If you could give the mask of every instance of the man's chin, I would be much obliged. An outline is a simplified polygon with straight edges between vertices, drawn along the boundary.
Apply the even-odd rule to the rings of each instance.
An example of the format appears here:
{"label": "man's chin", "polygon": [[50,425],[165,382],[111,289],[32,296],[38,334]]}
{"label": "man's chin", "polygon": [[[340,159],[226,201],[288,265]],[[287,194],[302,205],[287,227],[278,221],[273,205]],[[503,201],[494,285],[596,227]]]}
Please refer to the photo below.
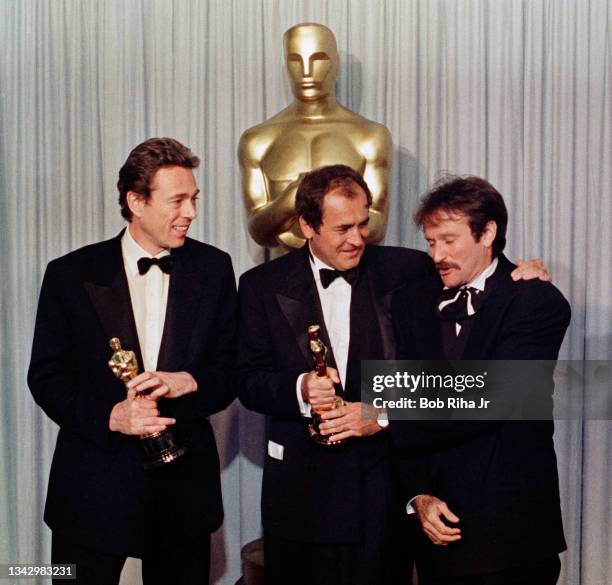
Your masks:
{"label": "man's chin", "polygon": [[169,242],[167,246],[164,246],[169,249],[179,248],[185,245],[185,238],[177,239],[178,238],[173,238],[172,242]]}
{"label": "man's chin", "polygon": [[449,270],[438,270],[438,273],[444,285],[449,288],[453,288],[459,285],[460,283],[458,280],[456,272],[453,268]]}
{"label": "man's chin", "polygon": [[343,260],[341,270],[348,270],[354,268],[358,266],[362,257],[363,253],[360,253],[355,256],[350,256]]}

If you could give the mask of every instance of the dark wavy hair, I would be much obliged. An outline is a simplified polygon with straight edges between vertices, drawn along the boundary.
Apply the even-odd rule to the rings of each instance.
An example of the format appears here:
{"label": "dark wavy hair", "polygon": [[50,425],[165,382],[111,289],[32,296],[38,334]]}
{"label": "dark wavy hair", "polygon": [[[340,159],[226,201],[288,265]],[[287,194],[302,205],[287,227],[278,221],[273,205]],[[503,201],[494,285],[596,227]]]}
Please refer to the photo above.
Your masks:
{"label": "dark wavy hair", "polygon": [[367,184],[360,173],[345,165],[330,165],[313,170],[304,176],[297,190],[295,208],[298,216],[300,216],[318,233],[322,220],[324,195],[340,187],[342,194],[349,198],[353,198],[358,195],[355,185],[363,189],[366,195],[368,208],[372,203],[372,195]]}
{"label": "dark wavy hair", "polygon": [[150,197],[152,181],[157,171],[162,167],[177,166],[192,169],[199,167],[200,159],[188,148],[173,138],[151,138],[140,144],[133,149],[119,172],[117,187],[119,191],[119,204],[121,208],[121,214],[126,220],[131,221],[132,215],[127,203],[127,192],[132,191],[141,195],[146,199]]}
{"label": "dark wavy hair", "polygon": [[415,213],[414,220],[418,227],[422,227],[427,223],[441,210],[452,215],[461,214],[466,216],[472,233],[476,241],[480,239],[488,221],[494,221],[497,226],[497,233],[493,243],[493,253],[496,257],[504,250],[506,243],[506,232],[508,220],[507,210],[502,196],[489,182],[481,178],[473,176],[447,176],[435,183],[431,190],[424,196],[419,207]]}

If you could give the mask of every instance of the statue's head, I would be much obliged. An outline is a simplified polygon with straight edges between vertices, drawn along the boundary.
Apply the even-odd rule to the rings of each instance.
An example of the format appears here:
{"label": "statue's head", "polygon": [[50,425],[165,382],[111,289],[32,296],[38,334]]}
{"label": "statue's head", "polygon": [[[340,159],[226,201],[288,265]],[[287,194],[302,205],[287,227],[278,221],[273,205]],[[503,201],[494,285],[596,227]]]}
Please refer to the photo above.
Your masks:
{"label": "statue's head", "polygon": [[316,101],[333,94],[335,80],[339,70],[339,57],[334,34],[330,29],[320,24],[312,23],[302,23],[289,28],[284,35],[284,48],[287,67],[291,81],[293,94],[299,101]]}

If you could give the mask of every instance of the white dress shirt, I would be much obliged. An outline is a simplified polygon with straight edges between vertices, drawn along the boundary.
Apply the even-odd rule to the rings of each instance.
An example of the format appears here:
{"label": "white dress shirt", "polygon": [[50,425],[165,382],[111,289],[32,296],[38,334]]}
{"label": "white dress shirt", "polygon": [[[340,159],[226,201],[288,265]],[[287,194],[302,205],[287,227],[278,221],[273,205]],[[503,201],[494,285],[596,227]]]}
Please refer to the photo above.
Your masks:
{"label": "white dress shirt", "polygon": [[[343,386],[345,386],[350,338],[350,310],[352,294],[352,287],[344,278],[338,277],[325,289],[321,282],[319,270],[323,268],[334,270],[318,258],[311,251],[310,266],[312,270],[322,308],[325,325],[328,333],[339,376]],[[298,377],[296,385],[296,393],[301,413],[305,416],[310,416],[310,405],[304,402],[301,393],[301,384],[304,373]]]}
{"label": "white dress shirt", "polygon": [[141,257],[154,258],[160,258],[169,254],[169,250],[164,250],[153,256],[142,248],[134,239],[130,232],[129,224],[121,240],[123,260],[128,283],[131,301],[143,362],[144,371],[156,371],[165,320],[170,276],[166,274],[156,265],[152,265],[145,275],[139,275],[137,263]]}
{"label": "white dress shirt", "polygon": [[[447,305],[455,301],[457,297],[461,294],[461,290],[468,287],[474,288],[482,292],[485,288],[486,281],[496,270],[498,263],[498,259],[496,256],[483,272],[482,272],[474,279],[470,282],[460,287],[455,298],[441,303],[438,308],[441,310]],[[467,314],[472,315],[476,312],[468,301]],[[461,326],[457,321],[456,325],[456,335],[458,336],[461,330]],[[450,287],[444,287],[445,291]]]}

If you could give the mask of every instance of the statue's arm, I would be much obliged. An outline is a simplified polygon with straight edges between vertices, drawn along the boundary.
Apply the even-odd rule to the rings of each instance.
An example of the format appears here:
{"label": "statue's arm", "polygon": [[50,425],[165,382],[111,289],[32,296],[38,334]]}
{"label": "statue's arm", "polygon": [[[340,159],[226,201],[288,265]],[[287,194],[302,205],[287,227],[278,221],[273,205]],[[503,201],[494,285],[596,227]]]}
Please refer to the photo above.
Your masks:
{"label": "statue's arm", "polygon": [[247,211],[248,225],[249,232],[255,241],[262,246],[278,246],[277,236],[290,228],[295,219],[295,194],[300,180],[290,182],[282,193],[273,199],[269,191],[268,182],[261,165],[261,161],[269,146],[261,135],[255,134],[248,131],[241,137],[239,144],[238,155],[242,179],[242,193]]}
{"label": "statue's arm", "polygon": [[392,145],[391,136],[386,127],[377,125],[375,130],[361,143],[362,154],[367,159],[363,175],[372,193],[372,205],[370,209],[370,234],[368,238],[368,243],[378,243],[384,238],[388,216],[388,200],[389,176],[392,157]]}

